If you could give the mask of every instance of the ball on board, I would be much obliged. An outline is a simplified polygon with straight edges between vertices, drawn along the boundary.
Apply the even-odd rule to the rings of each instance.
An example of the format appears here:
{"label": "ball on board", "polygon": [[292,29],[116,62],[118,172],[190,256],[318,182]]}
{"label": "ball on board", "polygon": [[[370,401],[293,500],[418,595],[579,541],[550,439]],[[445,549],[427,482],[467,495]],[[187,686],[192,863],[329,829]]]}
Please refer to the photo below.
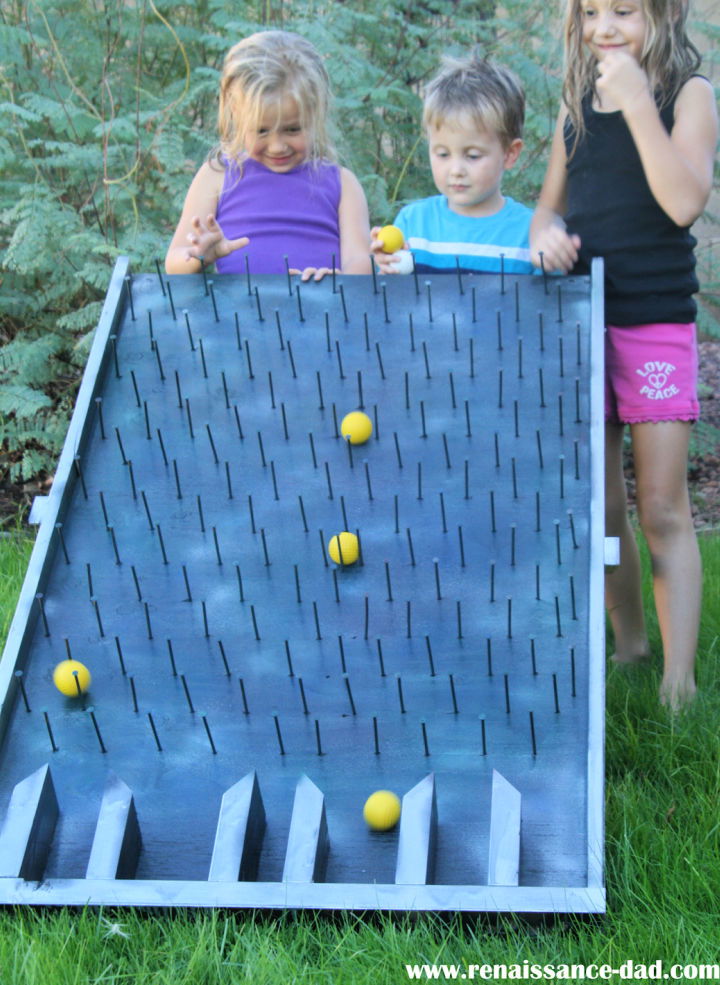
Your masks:
{"label": "ball on board", "polygon": [[377,239],[381,242],[383,252],[388,254],[393,253],[402,248],[404,243],[404,236],[401,230],[397,227],[393,225],[386,225],[381,228],[377,235]]}
{"label": "ball on board", "polygon": [[373,425],[369,416],[360,411],[354,411],[345,415],[341,422],[340,431],[342,437],[353,445],[365,443],[370,438],[373,429]]}
{"label": "ball on board", "polygon": [[397,795],[391,791],[385,790],[378,790],[369,796],[363,808],[363,816],[368,826],[374,830],[383,831],[392,829],[397,823],[400,817],[401,809],[401,802]]}
{"label": "ball on board", "polygon": [[359,542],[356,535],[348,531],[344,531],[339,534],[332,537],[329,542],[328,547],[328,551],[331,558],[335,563],[345,565],[350,565],[356,562],[359,557]]}
{"label": "ball on board", "polygon": [[53,672],[53,681],[57,689],[64,695],[70,697],[77,697],[79,693],[85,693],[91,684],[91,674],[87,667],[79,661],[72,659],[66,659],[57,664]]}

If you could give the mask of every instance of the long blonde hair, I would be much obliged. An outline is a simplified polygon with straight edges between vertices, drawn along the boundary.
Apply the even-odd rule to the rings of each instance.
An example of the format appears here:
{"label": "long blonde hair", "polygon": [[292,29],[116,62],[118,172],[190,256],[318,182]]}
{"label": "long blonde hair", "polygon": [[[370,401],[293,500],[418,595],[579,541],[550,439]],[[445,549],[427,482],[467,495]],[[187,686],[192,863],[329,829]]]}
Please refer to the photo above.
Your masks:
{"label": "long blonde hair", "polygon": [[283,96],[291,96],[297,102],[301,126],[309,132],[309,160],[315,162],[322,160],[336,160],[337,155],[328,133],[328,118],[331,98],[329,79],[320,54],[310,42],[294,32],[274,30],[254,33],[234,45],[226,54],[221,78],[218,115],[219,145],[211,156],[217,160],[225,156],[239,163],[243,160],[247,140],[257,131],[261,119],[268,106],[279,105]]}
{"label": "long blonde hair", "polygon": [[[651,89],[661,107],[668,103],[692,74],[697,71],[701,60],[698,51],[688,37],[686,27],[690,0],[640,0],[647,23],[647,30],[640,62],[648,77]],[[596,60],[582,40],[582,0],[567,0],[564,34],[565,48],[565,74],[563,88],[563,98],[574,130],[576,143],[584,131],[582,100],[594,92],[597,67]]]}

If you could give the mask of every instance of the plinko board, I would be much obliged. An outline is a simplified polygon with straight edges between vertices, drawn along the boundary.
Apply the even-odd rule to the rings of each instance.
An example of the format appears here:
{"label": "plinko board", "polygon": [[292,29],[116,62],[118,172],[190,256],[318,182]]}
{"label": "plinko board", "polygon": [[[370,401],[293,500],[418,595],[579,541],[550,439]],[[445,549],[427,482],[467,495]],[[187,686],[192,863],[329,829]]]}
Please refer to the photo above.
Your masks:
{"label": "plinko board", "polygon": [[339,277],[301,286],[295,278],[132,275],[123,259],[116,266],[52,491],[43,503],[37,541],[0,669],[1,716],[0,773],[0,902],[8,903],[547,912],[602,912],[603,772],[602,279],[492,275]]}

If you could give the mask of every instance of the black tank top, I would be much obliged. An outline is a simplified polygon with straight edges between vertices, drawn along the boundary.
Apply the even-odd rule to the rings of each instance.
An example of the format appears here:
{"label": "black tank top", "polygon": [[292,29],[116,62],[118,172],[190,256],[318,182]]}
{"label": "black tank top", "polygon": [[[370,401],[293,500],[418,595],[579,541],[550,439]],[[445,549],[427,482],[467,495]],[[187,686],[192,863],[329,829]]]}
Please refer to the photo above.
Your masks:
{"label": "black tank top", "polygon": [[[696,241],[687,228],[679,227],[658,205],[649,188],[636,147],[621,112],[599,113],[593,110],[590,97],[585,99],[582,109],[586,130],[573,154],[574,130],[569,120],[565,127],[565,143],[567,152],[568,204],[565,219],[569,233],[578,233],[582,243],[579,261],[572,273],[589,273],[591,258],[601,255],[605,262],[605,319],[608,324],[627,325],[657,322],[691,323],[696,317],[696,305],[692,295],[698,290],[693,249]],[[659,111],[664,126],[671,133],[675,99]]]}

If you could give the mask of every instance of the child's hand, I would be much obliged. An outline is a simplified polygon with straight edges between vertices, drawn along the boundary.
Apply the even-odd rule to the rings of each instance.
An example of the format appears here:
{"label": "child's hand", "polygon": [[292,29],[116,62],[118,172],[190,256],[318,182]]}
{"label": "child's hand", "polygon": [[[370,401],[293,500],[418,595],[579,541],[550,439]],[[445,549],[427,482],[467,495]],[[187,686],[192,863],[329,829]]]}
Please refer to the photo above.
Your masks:
{"label": "child's hand", "polygon": [[[332,268],[326,267],[317,268],[313,267],[307,267],[302,270],[295,268],[290,268],[288,272],[292,275],[300,275],[302,282],[307,282],[312,278],[315,282],[319,282],[328,274],[333,274]],[[335,273],[340,274],[342,270],[335,268]]]}
{"label": "child's hand", "polygon": [[[381,227],[373,227],[371,231],[371,253],[379,272],[383,276],[389,274],[395,274],[399,273],[398,266],[400,259],[397,253],[388,253],[384,252],[382,242],[376,237]],[[403,249],[409,249],[407,243],[403,243]]]}
{"label": "child's hand", "polygon": [[533,239],[531,250],[531,260],[537,268],[542,268],[548,273],[558,271],[567,274],[578,260],[581,241],[578,235],[568,233],[563,224],[559,223],[552,223],[540,231]]}
{"label": "child's hand", "polygon": [[228,255],[236,250],[245,247],[249,242],[248,237],[242,237],[232,240],[226,238],[214,215],[209,214],[204,223],[197,215],[192,218],[192,232],[188,234],[188,239],[191,244],[186,253],[186,260],[200,259],[207,263],[212,263],[217,259]]}
{"label": "child's hand", "polygon": [[634,58],[625,52],[609,52],[598,63],[598,75],[596,86],[602,104],[610,109],[616,108],[624,112],[630,109],[638,97],[650,97],[650,91],[647,75]]}

